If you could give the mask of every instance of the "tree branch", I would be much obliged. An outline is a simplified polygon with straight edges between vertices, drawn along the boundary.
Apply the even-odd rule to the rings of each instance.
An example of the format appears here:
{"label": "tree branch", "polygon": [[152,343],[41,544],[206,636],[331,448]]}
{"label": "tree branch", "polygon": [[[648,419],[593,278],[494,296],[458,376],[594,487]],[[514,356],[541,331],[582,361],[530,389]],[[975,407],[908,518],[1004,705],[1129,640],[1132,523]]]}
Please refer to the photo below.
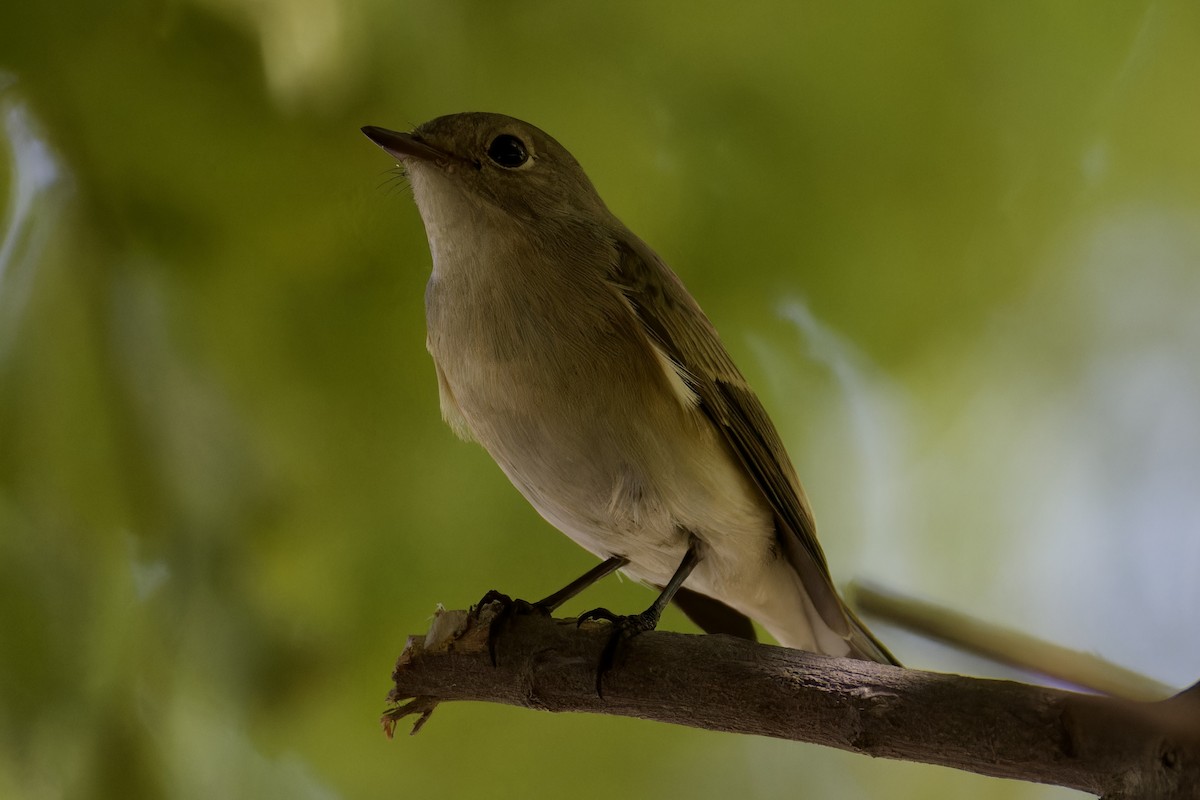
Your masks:
{"label": "tree branch", "polygon": [[953,610],[871,584],[855,581],[847,587],[846,598],[857,610],[915,633],[975,655],[1087,691],[1141,700],[1158,700],[1172,695],[1170,687],[1091,654],[1072,650],[1005,627],[988,623]]}
{"label": "tree branch", "polygon": [[1195,687],[1162,703],[1140,703],[1015,683],[917,671],[760,644],[724,636],[699,636],[657,631],[641,634],[622,644],[616,666],[603,677],[603,698],[595,690],[596,668],[611,628],[598,622],[577,628],[574,621],[522,614],[501,626],[494,641],[497,664],[493,666],[487,644],[488,630],[500,607],[491,603],[475,617],[463,611],[440,611],[426,637],[411,637],[396,666],[384,726],[390,737],[398,719],[419,713],[415,734],[439,702],[454,700],[488,701],[550,711],[581,711],[628,716],[719,731],[754,734],[815,743],[868,755],[947,766],[991,776],[1059,785],[1102,795],[1109,800],[1200,798],[1200,690]]}

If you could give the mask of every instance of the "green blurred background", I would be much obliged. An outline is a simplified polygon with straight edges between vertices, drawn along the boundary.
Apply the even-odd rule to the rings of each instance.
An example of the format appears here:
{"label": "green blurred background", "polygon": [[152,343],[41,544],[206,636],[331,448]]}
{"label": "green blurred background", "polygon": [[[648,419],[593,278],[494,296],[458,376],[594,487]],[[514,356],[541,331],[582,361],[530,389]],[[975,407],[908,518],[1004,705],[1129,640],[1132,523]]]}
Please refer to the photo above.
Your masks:
{"label": "green blurred background", "polygon": [[[732,797],[1067,798],[1077,794],[799,745],[606,717],[560,716],[472,703],[442,707],[419,737],[385,741],[377,723],[394,658],[439,603],[462,608],[491,588],[540,597],[585,569],[592,559],[538,518],[479,448],[458,442],[439,421],[435,381],[423,344],[422,292],[430,261],[416,208],[359,125],[400,128],[463,109],[503,111],[545,127],[577,155],[613,209],[682,274],[773,413],[811,494],[836,579],[866,578],[1108,658],[1178,687],[1200,678],[1200,134],[1200,5],[1194,2],[1106,2],[464,3],[363,0],[13,0],[0,13],[0,798]],[[909,665],[985,675],[1003,672],[881,625],[877,631]],[[611,579],[565,609],[645,607],[649,591]],[[673,612],[666,626],[692,629]]]}

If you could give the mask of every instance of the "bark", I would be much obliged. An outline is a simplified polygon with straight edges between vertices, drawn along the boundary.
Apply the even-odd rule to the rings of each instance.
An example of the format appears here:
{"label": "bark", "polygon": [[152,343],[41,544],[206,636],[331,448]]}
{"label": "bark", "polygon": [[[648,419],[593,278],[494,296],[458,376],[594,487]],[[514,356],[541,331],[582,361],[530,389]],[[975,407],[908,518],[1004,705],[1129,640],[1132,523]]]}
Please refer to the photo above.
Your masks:
{"label": "bark", "polygon": [[597,667],[612,629],[606,624],[584,624],[532,614],[501,617],[489,651],[489,631],[502,606],[491,603],[475,615],[460,611],[441,611],[426,637],[411,637],[396,666],[384,726],[390,736],[398,719],[417,713],[416,733],[440,701],[462,700],[496,702],[542,710],[616,714],[725,732],[761,735],[819,744],[872,756],[941,765],[997,777],[1052,784],[1090,792],[1111,800],[1200,800],[1200,684],[1166,701],[1147,703],[1077,693],[1012,682],[935,673],[820,655],[733,638],[652,631],[622,642],[614,666],[602,675],[602,695],[597,693]]}

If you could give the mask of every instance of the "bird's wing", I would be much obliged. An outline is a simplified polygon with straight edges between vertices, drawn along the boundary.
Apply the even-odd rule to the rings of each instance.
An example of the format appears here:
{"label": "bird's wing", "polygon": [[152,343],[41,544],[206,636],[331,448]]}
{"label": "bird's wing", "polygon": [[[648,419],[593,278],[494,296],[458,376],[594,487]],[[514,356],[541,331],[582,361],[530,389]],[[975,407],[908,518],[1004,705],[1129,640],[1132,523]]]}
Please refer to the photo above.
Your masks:
{"label": "bird's wing", "polygon": [[699,408],[723,436],[770,505],[777,520],[777,535],[821,618],[834,631],[846,638],[857,657],[892,663],[896,661],[843,604],[832,583],[824,554],[816,538],[813,514],[781,440],[762,405],[726,351],[714,327],[674,273],[636,236],[626,231],[616,245],[617,253],[610,280],[632,306],[649,338],[649,344],[665,353],[677,366],[688,387],[699,399]]}

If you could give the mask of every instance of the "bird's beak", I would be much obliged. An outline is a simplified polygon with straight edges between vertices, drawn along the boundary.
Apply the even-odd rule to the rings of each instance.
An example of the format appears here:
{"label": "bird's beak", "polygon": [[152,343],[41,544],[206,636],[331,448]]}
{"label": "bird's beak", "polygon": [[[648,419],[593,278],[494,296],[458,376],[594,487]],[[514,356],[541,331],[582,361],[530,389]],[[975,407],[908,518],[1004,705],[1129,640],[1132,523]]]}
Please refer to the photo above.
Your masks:
{"label": "bird's beak", "polygon": [[375,126],[364,126],[361,130],[369,139],[395,158],[402,162],[412,158],[441,163],[462,160],[457,157],[429,145],[413,134],[398,132]]}

